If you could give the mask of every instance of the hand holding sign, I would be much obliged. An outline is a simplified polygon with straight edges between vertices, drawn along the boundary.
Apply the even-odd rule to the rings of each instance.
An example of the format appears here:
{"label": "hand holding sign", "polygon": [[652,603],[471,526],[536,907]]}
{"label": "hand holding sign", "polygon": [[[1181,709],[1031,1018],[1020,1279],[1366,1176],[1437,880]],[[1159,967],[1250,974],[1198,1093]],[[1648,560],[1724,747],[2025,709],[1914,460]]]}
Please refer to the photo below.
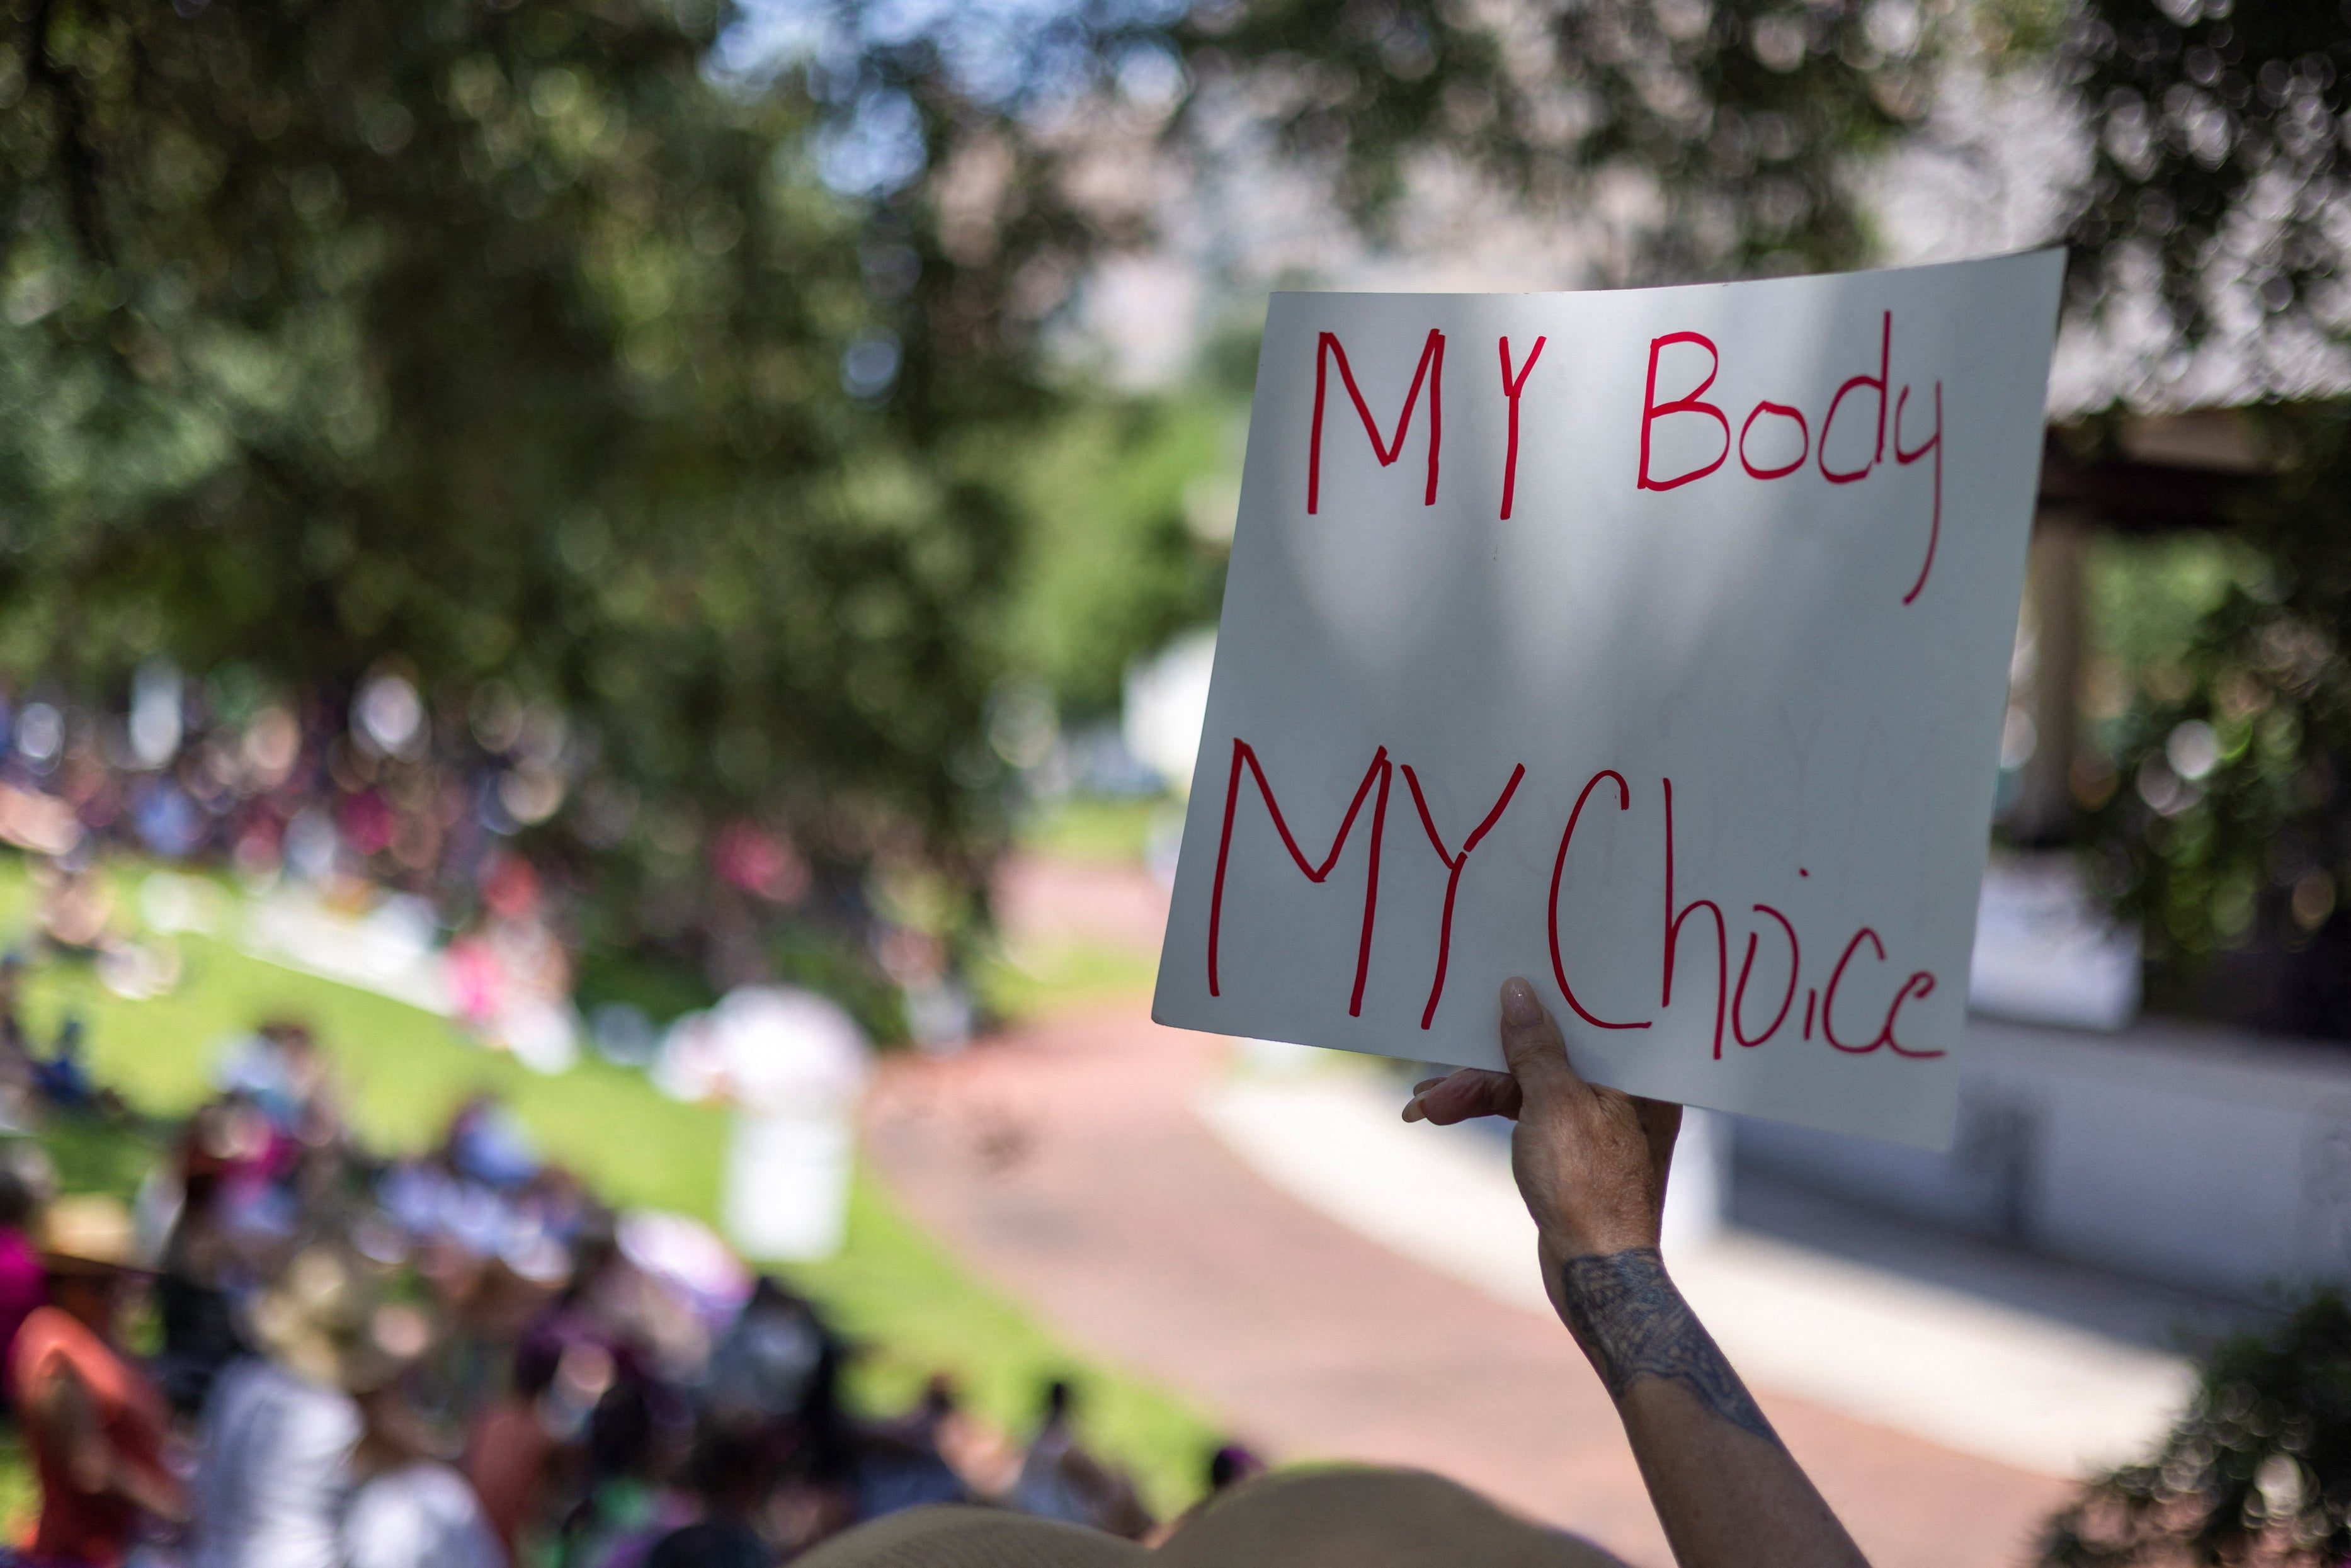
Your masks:
{"label": "hand holding sign", "polygon": [[1154,1015],[1167,1023],[1496,1068],[1489,995],[1511,973],[1538,977],[1593,1082],[1662,1098],[1935,1144],[1948,1137],[1974,899],[2039,451],[2043,389],[2063,258],[2053,253],[1904,271],[1585,296],[1277,296],[1269,318],[1225,618]]}
{"label": "hand holding sign", "polygon": [[1679,1105],[1635,1098],[1584,1081],[1571,1064],[1560,1030],[1523,978],[1513,977],[1501,988],[1501,1044],[1523,1102],[1512,1146],[1514,1176],[1537,1225],[1547,1255],[1560,1260],[1658,1246],[1668,1168],[1682,1114]]}

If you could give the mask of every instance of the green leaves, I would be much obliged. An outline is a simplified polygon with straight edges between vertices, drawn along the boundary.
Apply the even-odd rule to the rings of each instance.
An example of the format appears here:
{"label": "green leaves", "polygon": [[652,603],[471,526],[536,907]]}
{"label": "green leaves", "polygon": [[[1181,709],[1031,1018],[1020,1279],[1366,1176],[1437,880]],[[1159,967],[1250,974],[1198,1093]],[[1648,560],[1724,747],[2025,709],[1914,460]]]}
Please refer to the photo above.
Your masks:
{"label": "green leaves", "polygon": [[955,780],[948,758],[977,747],[1018,530],[1002,451],[1050,403],[1004,291],[1021,254],[967,267],[951,259],[919,201],[881,209],[822,187],[807,155],[818,113],[794,80],[724,78],[710,53],[730,14],[647,0],[323,0],[116,8],[88,0],[14,0],[0,28],[0,677],[63,679],[110,706],[131,664],[160,650],[194,671],[224,666],[335,713],[371,668],[408,670],[446,737],[491,693],[569,716],[573,779],[552,821],[525,828],[546,862],[594,866],[613,907],[582,917],[624,946],[657,927],[690,949],[719,823],[767,821],[830,870],[825,908],[856,925],[858,870],[879,841],[912,847],[968,882],[993,831],[993,796]]}
{"label": "green leaves", "polygon": [[[2240,559],[2182,645],[2147,661],[2101,739],[2114,776],[2090,822],[2112,895],[2145,929],[2159,1001],[2252,1017],[2268,1026],[2339,1038],[2351,1031],[2351,972],[2342,947],[2351,925],[2351,529],[2345,527],[2344,497],[2351,492],[2351,406],[2316,402],[2257,411],[2271,449],[2293,455],[2290,467],[2249,485],[2235,505]],[[2261,995],[2216,964],[2227,955],[2262,951],[2303,956]]]}
{"label": "green leaves", "polygon": [[2052,1568],[2129,1568],[2135,1564],[2337,1562],[2351,1546],[2351,1312],[2338,1289],[2300,1291],[2274,1323],[2223,1340],[2206,1359],[2192,1407],[2149,1462],[2120,1469],[2090,1483],[2077,1501],[2051,1521],[2039,1561]]}
{"label": "green leaves", "polygon": [[1597,179],[1634,177],[1656,195],[1653,208],[1629,222],[1616,282],[1656,283],[1737,272],[1822,269],[1863,259],[1866,228],[1842,176],[1854,158],[1880,149],[1925,108],[1937,11],[1901,0],[1832,7],[1756,0],[1604,0],[1499,19],[1437,0],[1332,5],[1324,0],[1261,0],[1201,14],[1177,32],[1196,80],[1195,106],[1236,94],[1280,105],[1271,118],[1288,152],[1332,166],[1353,209],[1374,219],[1393,204],[1413,160],[1441,156],[1462,162],[1538,209],[1567,214],[1588,203]]}
{"label": "green leaves", "polygon": [[[2335,127],[2351,102],[2351,33],[2336,5],[2160,3],[2157,0],[2086,0],[2064,18],[2054,64],[2085,114],[2094,158],[2072,225],[2077,297],[2090,306],[2151,295],[2179,343],[2196,344],[2219,329],[2240,341],[2255,392],[2273,390],[2262,378],[2291,366],[2314,323],[2323,333],[2342,324],[2329,291],[2345,257],[2336,214],[2346,190],[2343,149]],[[2046,30],[2022,20],[2012,33],[2027,47]]]}

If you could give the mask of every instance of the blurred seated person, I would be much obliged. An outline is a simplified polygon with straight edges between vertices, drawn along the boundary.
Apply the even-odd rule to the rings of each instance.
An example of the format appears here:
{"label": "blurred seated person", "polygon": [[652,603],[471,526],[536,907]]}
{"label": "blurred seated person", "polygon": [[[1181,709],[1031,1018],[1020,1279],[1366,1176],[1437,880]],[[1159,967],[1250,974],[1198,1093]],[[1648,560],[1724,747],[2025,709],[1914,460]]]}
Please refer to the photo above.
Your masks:
{"label": "blurred seated person", "polygon": [[602,1394],[590,1416],[585,1448],[585,1471],[577,1505],[563,1523],[556,1556],[559,1568],[637,1568],[654,1542],[692,1519],[664,1484],[674,1467],[675,1451],[691,1421],[683,1399],[637,1375],[622,1375]]}
{"label": "blurred seated person", "polygon": [[[635,1261],[622,1238],[622,1226],[611,1212],[592,1204],[582,1204],[565,1239],[572,1261],[569,1279],[558,1294],[543,1327],[570,1341],[593,1340],[643,1364],[658,1379],[682,1385],[699,1383],[710,1365],[713,1334],[685,1290]],[[654,1217],[638,1216],[631,1223],[643,1225]]]}
{"label": "blurred seated person", "polygon": [[965,1408],[955,1382],[945,1374],[935,1374],[928,1381],[919,1405],[904,1418],[884,1425],[883,1431],[903,1435],[933,1449],[952,1469],[971,1497],[994,1500],[1011,1490],[1018,1479],[1025,1458],[1023,1447],[987,1421],[974,1418]]}
{"label": "blurred seated person", "polygon": [[193,1490],[196,1518],[191,1568],[340,1568],[340,1519],[352,1452],[361,1435],[362,1416],[346,1384],[372,1307],[363,1276],[350,1258],[324,1244],[298,1251],[247,1313],[250,1336],[262,1354],[239,1357],[219,1374],[203,1410]]}
{"label": "blurred seated person", "polygon": [[239,1260],[221,1217],[226,1172],[236,1145],[227,1123],[234,1107],[217,1101],[199,1110],[187,1125],[178,1149],[181,1202],[164,1245],[155,1291],[162,1342],[155,1374],[174,1411],[186,1417],[199,1414],[221,1369],[248,1350],[227,1289]]}
{"label": "blurred seated person", "polygon": [[52,944],[69,955],[93,956],[106,941],[114,911],[114,894],[110,882],[83,849],[56,863],[54,871],[35,873],[42,891],[39,918],[41,930]]}
{"label": "blurred seated person", "polygon": [[771,1437],[758,1429],[707,1423],[689,1464],[686,1479],[701,1516],[659,1539],[643,1560],[643,1568],[772,1568],[782,1556],[755,1522],[774,1479]]}
{"label": "blurred seated person", "polygon": [[466,1178],[502,1190],[519,1189],[539,1172],[540,1162],[517,1118],[494,1096],[478,1095],[465,1102],[454,1115],[444,1138],[444,1157],[450,1169]]}
{"label": "blurred seated person", "polygon": [[[1404,1118],[1445,1125],[1488,1114],[1514,1119],[1513,1172],[1539,1233],[1538,1261],[1552,1303],[1613,1399],[1678,1568],[1866,1568],[1862,1555],[1675,1286],[1658,1254],[1664,1193],[1681,1108],[1585,1082],[1571,1064],[1561,1032],[1523,978],[1502,987],[1499,1028],[1508,1072],[1463,1070],[1417,1084]],[[1532,1526],[1439,1478],[1398,1471],[1336,1470],[1271,1475],[1238,1485],[1203,1506],[1157,1550],[1171,1568],[1252,1563],[1303,1568],[1602,1568],[1616,1561],[1590,1544]],[[944,1568],[983,1563],[1021,1563],[1026,1568],[1148,1568],[1152,1553],[1102,1533],[986,1511],[946,1508],[911,1511],[848,1532],[798,1560],[796,1568]]]}
{"label": "blurred seated person", "polygon": [[34,1560],[95,1568],[120,1568],[149,1528],[179,1523],[187,1517],[187,1497],[166,1456],[167,1411],[160,1394],[120,1345],[120,1325],[141,1280],[134,1267],[131,1218],[119,1203],[101,1197],[57,1199],[46,1217],[42,1256],[49,1301],[26,1314],[11,1348],[9,1368],[41,1495],[39,1516],[28,1548]]}
{"label": "blurred seated person", "polygon": [[22,988],[26,959],[21,951],[12,949],[0,956],[0,1053],[26,1054],[29,1044],[21,1023]]}
{"label": "blurred seated person", "polygon": [[828,1347],[826,1333],[810,1303],[768,1274],[757,1279],[752,1292],[710,1354],[707,1400],[713,1411],[726,1418],[751,1422],[782,1422],[794,1416],[804,1404]]}
{"label": "blurred seated person", "polygon": [[243,1095],[255,1104],[278,1132],[308,1141],[322,1141],[339,1122],[332,1101],[330,1065],[306,1024],[274,1019],[232,1044],[224,1056],[214,1078],[223,1092]]}
{"label": "blurred seated person", "polygon": [[928,1381],[920,1403],[905,1418],[873,1425],[862,1437],[856,1473],[856,1518],[862,1521],[925,1504],[977,1501],[975,1491],[955,1465],[950,1451],[958,1417],[954,1386],[946,1378],[936,1375]]}
{"label": "blurred seated person", "polygon": [[479,1498],[490,1529],[507,1557],[514,1558],[527,1531],[541,1522],[547,1511],[550,1480],[562,1444],[549,1426],[547,1397],[561,1367],[563,1345],[549,1335],[527,1336],[515,1351],[507,1391],[482,1409],[466,1435],[462,1469]]}
{"label": "blurred seated person", "polygon": [[1006,1503],[1018,1511],[1102,1530],[1127,1539],[1139,1539],[1149,1531],[1153,1522],[1128,1478],[1083,1449],[1076,1441],[1073,1424],[1075,1391],[1069,1382],[1056,1378],[1045,1386],[1042,1420]]}
{"label": "blurred seated person", "polygon": [[14,1407],[15,1393],[11,1370],[13,1345],[25,1320],[47,1299],[45,1270],[33,1239],[38,1202],[32,1182],[13,1160],[0,1155],[0,1406]]}
{"label": "blurred seated person", "polygon": [[1207,1468],[1207,1478],[1208,1491],[1213,1496],[1268,1472],[1269,1468],[1265,1460],[1245,1446],[1228,1443],[1219,1447],[1212,1455]]}
{"label": "blurred seated person", "polygon": [[52,1056],[33,1061],[34,1091],[44,1103],[59,1110],[75,1112],[96,1108],[99,1096],[80,1055],[85,1025],[78,1017],[69,1017],[61,1024]]}
{"label": "blurred seated person", "polygon": [[431,1335],[423,1316],[412,1308],[392,1304],[376,1310],[365,1354],[346,1366],[345,1382],[362,1412],[362,1432],[351,1458],[352,1492],[341,1513],[342,1568],[506,1568],[509,1559],[491,1531],[474,1490],[450,1462],[439,1437],[413,1407],[401,1379],[401,1370],[423,1353]]}
{"label": "blurred seated person", "polygon": [[0,1119],[9,1126],[21,1127],[33,1089],[33,1067],[30,1040],[22,1024],[21,993],[24,967],[23,954],[13,950],[0,956]]}
{"label": "blurred seated person", "polygon": [[1206,1490],[1200,1500],[1176,1518],[1155,1529],[1145,1540],[1146,1545],[1163,1545],[1169,1537],[1186,1527],[1205,1510],[1235,1488],[1270,1472],[1266,1461],[1248,1448],[1238,1444],[1220,1445],[1211,1455],[1206,1469]]}

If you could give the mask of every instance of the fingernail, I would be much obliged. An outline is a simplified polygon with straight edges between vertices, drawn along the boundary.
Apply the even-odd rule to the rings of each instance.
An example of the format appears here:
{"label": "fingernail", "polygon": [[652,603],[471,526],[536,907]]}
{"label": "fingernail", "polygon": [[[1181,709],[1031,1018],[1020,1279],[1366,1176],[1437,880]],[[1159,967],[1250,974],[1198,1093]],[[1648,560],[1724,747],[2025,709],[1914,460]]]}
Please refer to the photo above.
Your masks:
{"label": "fingernail", "polygon": [[1407,1124],[1416,1122],[1425,1118],[1426,1113],[1422,1107],[1420,1099],[1416,1096],[1408,1102],[1403,1112],[1403,1120]]}
{"label": "fingernail", "polygon": [[1504,1020],[1518,1027],[1541,1023],[1542,1009],[1530,984],[1523,977],[1513,977],[1505,982],[1501,993],[1501,1009]]}

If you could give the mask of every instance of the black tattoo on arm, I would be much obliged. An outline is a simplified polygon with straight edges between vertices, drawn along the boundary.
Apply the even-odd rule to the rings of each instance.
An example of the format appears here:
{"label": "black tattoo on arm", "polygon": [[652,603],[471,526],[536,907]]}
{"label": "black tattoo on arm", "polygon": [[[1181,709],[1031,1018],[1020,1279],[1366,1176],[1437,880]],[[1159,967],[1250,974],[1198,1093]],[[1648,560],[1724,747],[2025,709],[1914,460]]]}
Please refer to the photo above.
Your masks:
{"label": "black tattoo on arm", "polygon": [[1585,1255],[1568,1260],[1562,1268],[1562,1296],[1572,1330],[1592,1356],[1611,1396],[1620,1402],[1633,1384],[1646,1376],[1680,1382],[1716,1416],[1775,1445],[1780,1440],[1734,1371],[1666,1273],[1659,1251],[1653,1247],[1604,1255]]}

